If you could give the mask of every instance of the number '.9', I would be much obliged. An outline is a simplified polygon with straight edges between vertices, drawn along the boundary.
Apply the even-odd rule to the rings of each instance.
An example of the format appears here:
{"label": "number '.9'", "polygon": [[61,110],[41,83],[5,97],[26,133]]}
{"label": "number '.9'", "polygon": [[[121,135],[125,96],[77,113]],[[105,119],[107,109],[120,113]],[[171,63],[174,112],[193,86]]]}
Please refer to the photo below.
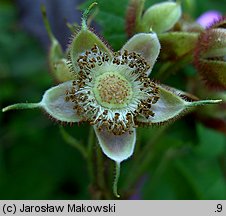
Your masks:
{"label": "number '.9'", "polygon": [[221,212],[222,210],[222,204],[217,204],[217,212]]}

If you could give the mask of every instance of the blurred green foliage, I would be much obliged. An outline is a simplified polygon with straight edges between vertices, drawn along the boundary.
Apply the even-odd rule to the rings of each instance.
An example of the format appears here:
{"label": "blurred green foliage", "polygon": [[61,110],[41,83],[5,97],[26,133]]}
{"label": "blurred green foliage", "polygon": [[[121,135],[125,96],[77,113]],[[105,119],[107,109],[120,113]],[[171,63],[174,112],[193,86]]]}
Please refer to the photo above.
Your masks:
{"label": "blurred green foliage", "polygon": [[[118,189],[124,191],[135,188],[137,184],[136,174],[140,174],[145,179],[139,195],[141,199],[226,199],[226,138],[224,134],[207,128],[194,120],[192,113],[159,131],[159,128],[146,128],[138,130],[138,139],[135,153],[132,158],[122,164],[122,172]],[[69,145],[66,144],[60,134],[58,125],[51,121],[39,111],[35,110],[29,111],[15,111],[7,113],[0,113],[0,199],[89,199],[89,179],[86,165],[81,155]],[[39,42],[26,33],[21,27],[18,20],[18,12],[16,6],[10,1],[1,1],[0,6],[0,108],[18,102],[39,102],[44,91],[54,84],[48,72],[48,67],[46,59],[46,53],[40,46]],[[115,49],[119,49],[126,40],[124,21],[126,7],[128,0],[116,1],[99,0],[99,12],[96,18],[98,24],[102,27],[104,37]],[[207,0],[205,1],[190,1],[191,5],[184,5],[184,9],[196,17],[206,10],[215,9],[225,13],[225,1],[219,1]],[[88,125],[76,126],[65,128],[75,137],[86,144]],[[173,76],[166,82],[177,88],[185,89],[184,73],[177,76]],[[148,153],[146,158],[141,158],[138,153],[143,151],[148,145]],[[195,70],[189,66],[186,70],[192,76]],[[159,1],[147,1],[147,6]],[[92,1],[87,1],[87,5]]]}
{"label": "blurred green foliage", "polygon": [[[81,163],[82,159],[78,152],[71,147],[65,144],[59,133],[58,125],[54,123],[44,116],[42,112],[36,110],[29,112],[12,112],[7,115],[0,113],[0,199],[67,199],[84,198],[87,192],[83,189],[87,187],[88,181],[86,167]],[[39,42],[26,33],[21,27],[18,20],[18,12],[16,7],[11,3],[4,2],[0,6],[0,47],[0,104],[1,108],[9,104],[21,101],[39,101],[44,91],[54,84],[48,71],[47,59],[45,51],[41,48]],[[80,134],[79,130],[76,125],[73,130]],[[80,179],[76,174],[79,173]]]}

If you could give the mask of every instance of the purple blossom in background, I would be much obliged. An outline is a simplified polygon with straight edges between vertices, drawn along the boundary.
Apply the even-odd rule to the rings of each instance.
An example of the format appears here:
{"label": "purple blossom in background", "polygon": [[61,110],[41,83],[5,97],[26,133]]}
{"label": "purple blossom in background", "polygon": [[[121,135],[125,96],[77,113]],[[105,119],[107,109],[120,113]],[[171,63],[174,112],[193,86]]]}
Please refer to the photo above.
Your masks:
{"label": "purple blossom in background", "polygon": [[214,11],[214,10],[212,11],[208,11],[204,13],[196,20],[198,24],[199,23],[202,27],[206,28],[211,25],[214,21],[219,20],[219,18],[223,15],[218,11]]}

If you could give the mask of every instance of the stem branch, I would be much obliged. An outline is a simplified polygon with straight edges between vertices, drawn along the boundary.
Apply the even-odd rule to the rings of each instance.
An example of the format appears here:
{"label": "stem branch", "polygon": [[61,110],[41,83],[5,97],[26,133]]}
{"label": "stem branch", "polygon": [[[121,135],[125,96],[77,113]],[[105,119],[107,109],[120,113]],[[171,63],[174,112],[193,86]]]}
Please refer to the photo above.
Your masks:
{"label": "stem branch", "polygon": [[66,143],[67,143],[78,150],[82,155],[86,160],[87,158],[87,154],[86,150],[82,144],[77,140],[65,131],[65,130],[61,125],[60,130],[60,132],[62,136]]}

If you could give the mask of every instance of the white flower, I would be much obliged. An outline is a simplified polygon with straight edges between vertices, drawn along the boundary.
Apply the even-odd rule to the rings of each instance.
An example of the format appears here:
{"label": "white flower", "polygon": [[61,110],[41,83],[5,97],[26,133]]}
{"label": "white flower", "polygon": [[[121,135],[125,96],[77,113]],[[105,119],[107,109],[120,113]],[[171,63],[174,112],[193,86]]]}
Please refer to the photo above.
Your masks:
{"label": "white flower", "polygon": [[[81,29],[74,37],[68,51],[68,58],[67,62],[64,57],[57,59],[55,66],[58,81],[63,83],[51,88],[44,93],[42,100],[38,103],[25,103],[12,105],[3,109],[4,112],[13,109],[36,108],[42,108],[53,118],[61,122],[71,123],[78,122],[88,122],[93,126],[100,145],[103,151],[106,155],[117,163],[117,174],[119,174],[119,164],[133,154],[136,138],[136,127],[142,125],[150,125],[168,122],[176,118],[192,107],[205,104],[219,102],[219,100],[211,100],[203,101],[187,102],[183,97],[186,93],[153,82],[149,77],[150,73],[159,54],[160,50],[160,43],[155,33],[140,33],[135,35],[123,46],[121,50],[115,53],[110,50],[92,31],[90,31],[83,20]],[[114,194],[118,195],[116,189]],[[55,40],[53,45],[56,46]]]}

